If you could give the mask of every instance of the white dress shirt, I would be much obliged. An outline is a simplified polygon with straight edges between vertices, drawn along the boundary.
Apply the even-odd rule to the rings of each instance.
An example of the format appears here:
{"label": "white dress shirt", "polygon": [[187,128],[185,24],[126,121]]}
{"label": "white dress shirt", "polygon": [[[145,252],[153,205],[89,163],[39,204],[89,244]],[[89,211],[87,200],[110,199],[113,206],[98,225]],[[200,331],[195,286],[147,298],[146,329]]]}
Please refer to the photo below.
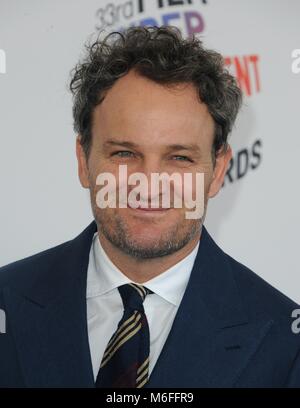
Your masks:
{"label": "white dress shirt", "polygon": [[[89,343],[94,376],[96,380],[102,358],[108,342],[115,331],[123,315],[123,303],[117,287],[130,282],[137,283],[130,280],[114,265],[102,247],[96,231],[94,235],[89,256],[89,262],[87,274],[87,311]],[[150,339],[149,370],[150,374],[157,360],[170,331],[172,324],[186,288],[199,246],[200,240],[190,254],[173,266],[159,275],[142,284],[155,293],[146,296],[143,304],[149,327]]]}

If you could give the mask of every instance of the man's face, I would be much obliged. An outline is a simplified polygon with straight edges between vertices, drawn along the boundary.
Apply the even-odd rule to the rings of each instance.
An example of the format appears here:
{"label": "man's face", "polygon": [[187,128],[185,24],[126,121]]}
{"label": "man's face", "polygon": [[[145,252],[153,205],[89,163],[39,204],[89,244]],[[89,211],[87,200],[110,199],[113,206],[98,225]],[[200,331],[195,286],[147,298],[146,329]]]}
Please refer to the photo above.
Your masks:
{"label": "man's face", "polygon": [[[79,174],[82,185],[90,190],[92,207],[98,230],[103,237],[116,247],[137,258],[153,258],[173,253],[182,248],[192,240],[196,240],[200,237],[202,219],[186,219],[186,208],[172,208],[172,200],[170,207],[155,211],[146,211],[142,209],[124,208],[110,208],[100,209],[96,203],[96,194],[102,186],[96,185],[96,179],[99,173],[108,172],[114,174],[118,183],[119,165],[127,165],[127,175],[137,172],[145,173],[150,183],[151,173],[178,173],[182,175],[187,172],[193,174],[193,184],[190,189],[195,190],[195,173],[199,172],[204,173],[204,202],[206,207],[208,198],[214,196],[220,189],[228,162],[231,156],[231,151],[219,157],[213,166],[212,149],[214,134],[214,122],[204,103],[200,103],[196,89],[190,84],[181,84],[167,88],[130,71],[127,75],[119,79],[107,93],[103,102],[95,108],[93,113],[92,142],[88,161],[77,139],[77,155],[79,163]],[[152,195],[149,190],[149,200]]]}

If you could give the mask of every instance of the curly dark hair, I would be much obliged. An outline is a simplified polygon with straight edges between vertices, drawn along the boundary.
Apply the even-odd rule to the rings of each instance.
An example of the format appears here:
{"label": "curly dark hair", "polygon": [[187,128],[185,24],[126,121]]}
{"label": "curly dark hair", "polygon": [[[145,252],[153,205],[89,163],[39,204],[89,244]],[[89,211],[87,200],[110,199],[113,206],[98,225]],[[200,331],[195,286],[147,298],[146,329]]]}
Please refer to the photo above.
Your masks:
{"label": "curly dark hair", "polygon": [[227,140],[242,102],[242,94],[235,79],[225,68],[223,57],[215,51],[204,48],[201,40],[195,37],[184,39],[179,29],[175,26],[130,27],[123,32],[114,31],[106,35],[104,39],[85,45],[87,54],[83,61],[79,62],[73,70],[70,85],[74,103],[73,107],[74,129],[80,136],[81,144],[87,157],[89,156],[91,141],[92,115],[94,108],[104,100],[106,91],[110,89],[117,80],[128,73],[130,69],[134,69],[141,75],[158,83],[166,86],[181,83],[192,83],[197,90],[200,100],[206,104],[215,124],[215,134],[212,152],[214,158],[219,150],[228,146]]}

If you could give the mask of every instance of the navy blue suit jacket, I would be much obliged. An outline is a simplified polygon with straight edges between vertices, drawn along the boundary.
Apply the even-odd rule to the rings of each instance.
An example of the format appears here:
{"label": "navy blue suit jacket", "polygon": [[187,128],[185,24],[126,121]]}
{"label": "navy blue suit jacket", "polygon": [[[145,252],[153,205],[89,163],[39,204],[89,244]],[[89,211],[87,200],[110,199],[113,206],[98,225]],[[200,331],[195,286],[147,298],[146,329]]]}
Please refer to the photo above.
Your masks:
{"label": "navy blue suit jacket", "polygon": [[[298,306],[247,268],[223,252],[212,239],[204,227],[198,252],[188,285],[166,342],[145,387],[300,387],[300,335],[294,334],[291,329],[292,319],[291,314]],[[94,383],[88,338],[86,308],[86,274],[92,237],[97,229],[94,220],[81,234],[74,239],[32,256],[0,268],[0,308],[6,312],[6,334],[0,334],[0,386],[17,387],[94,387]]]}

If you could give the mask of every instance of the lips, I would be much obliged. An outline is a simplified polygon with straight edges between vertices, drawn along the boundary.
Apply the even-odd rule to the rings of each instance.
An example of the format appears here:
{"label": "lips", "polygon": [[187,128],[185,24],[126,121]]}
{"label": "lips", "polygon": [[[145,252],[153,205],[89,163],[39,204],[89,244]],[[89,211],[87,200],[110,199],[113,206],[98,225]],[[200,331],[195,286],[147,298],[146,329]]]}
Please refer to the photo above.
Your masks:
{"label": "lips", "polygon": [[149,212],[157,212],[166,211],[170,209],[171,208],[146,208],[138,207],[137,209],[142,211]]}
{"label": "lips", "polygon": [[132,209],[137,210],[148,212],[158,212],[170,210],[170,208],[154,208],[148,207],[148,208],[140,206],[136,207],[138,208],[131,207],[128,203],[128,207]]}

